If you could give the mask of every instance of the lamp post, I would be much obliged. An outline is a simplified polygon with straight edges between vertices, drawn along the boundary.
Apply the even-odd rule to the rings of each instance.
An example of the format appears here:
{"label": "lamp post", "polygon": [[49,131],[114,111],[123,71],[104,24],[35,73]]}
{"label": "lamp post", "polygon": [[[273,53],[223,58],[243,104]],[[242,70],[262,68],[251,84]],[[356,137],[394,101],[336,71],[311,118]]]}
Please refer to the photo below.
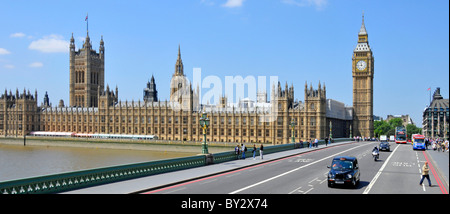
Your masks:
{"label": "lamp post", "polygon": [[290,124],[292,128],[292,143],[295,143],[294,131],[296,123],[295,123],[294,119],[292,119]]}
{"label": "lamp post", "polygon": [[201,126],[203,130],[204,140],[202,144],[202,154],[209,154],[208,149],[208,147],[206,141],[206,131],[208,128],[210,124],[210,121],[205,112],[203,112],[202,117],[201,116],[199,123],[200,121],[200,126]]}
{"label": "lamp post", "polygon": [[350,136],[348,137],[352,138],[352,125],[350,123]]}
{"label": "lamp post", "polygon": [[332,123],[330,120],[330,129],[329,138],[331,142],[332,136]]}

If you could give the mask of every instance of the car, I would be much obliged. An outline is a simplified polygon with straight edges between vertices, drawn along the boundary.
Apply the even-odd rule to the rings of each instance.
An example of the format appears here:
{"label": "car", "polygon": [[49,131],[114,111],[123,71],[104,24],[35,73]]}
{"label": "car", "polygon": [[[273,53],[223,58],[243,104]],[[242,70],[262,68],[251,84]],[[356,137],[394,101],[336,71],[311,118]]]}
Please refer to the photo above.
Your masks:
{"label": "car", "polygon": [[360,180],[360,172],[358,162],[356,157],[346,156],[338,156],[333,158],[331,166],[327,166],[330,170],[327,177],[328,183],[328,187],[333,187],[337,184],[348,185],[355,187],[359,184]]}
{"label": "car", "polygon": [[381,150],[385,150],[390,151],[390,144],[387,142],[380,142],[379,148],[380,152]]}

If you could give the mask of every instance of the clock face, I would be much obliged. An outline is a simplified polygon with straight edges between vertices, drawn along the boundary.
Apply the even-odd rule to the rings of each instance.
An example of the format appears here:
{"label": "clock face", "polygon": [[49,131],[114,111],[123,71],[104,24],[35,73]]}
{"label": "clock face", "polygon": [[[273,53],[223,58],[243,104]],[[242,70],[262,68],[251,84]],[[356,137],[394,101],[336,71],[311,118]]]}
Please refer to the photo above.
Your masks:
{"label": "clock face", "polygon": [[358,61],[356,65],[357,69],[362,71],[363,70],[366,68],[366,62],[362,60],[360,61]]}

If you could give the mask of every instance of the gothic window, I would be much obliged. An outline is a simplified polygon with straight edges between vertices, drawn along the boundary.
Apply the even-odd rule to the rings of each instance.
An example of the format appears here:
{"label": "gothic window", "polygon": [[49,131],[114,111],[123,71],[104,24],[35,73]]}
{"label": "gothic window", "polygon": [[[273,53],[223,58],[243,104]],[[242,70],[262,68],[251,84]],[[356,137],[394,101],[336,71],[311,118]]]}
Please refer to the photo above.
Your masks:
{"label": "gothic window", "polygon": [[315,108],[314,103],[310,105],[310,110],[314,110]]}
{"label": "gothic window", "polygon": [[277,125],[282,125],[283,121],[282,117],[278,117],[277,120]]}
{"label": "gothic window", "polygon": [[277,137],[282,137],[282,131],[284,130],[280,129],[277,129]]}

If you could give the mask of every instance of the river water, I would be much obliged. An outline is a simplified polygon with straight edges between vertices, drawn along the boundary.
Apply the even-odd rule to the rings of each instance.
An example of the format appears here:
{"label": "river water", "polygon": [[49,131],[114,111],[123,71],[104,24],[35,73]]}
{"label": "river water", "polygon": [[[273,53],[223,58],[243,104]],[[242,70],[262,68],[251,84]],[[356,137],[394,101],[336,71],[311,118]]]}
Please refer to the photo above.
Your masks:
{"label": "river water", "polygon": [[5,181],[39,176],[67,172],[97,168],[144,162],[165,159],[192,156],[199,153],[187,152],[171,152],[143,150],[117,149],[93,148],[49,146],[24,145],[16,145],[0,144],[0,182]]}

